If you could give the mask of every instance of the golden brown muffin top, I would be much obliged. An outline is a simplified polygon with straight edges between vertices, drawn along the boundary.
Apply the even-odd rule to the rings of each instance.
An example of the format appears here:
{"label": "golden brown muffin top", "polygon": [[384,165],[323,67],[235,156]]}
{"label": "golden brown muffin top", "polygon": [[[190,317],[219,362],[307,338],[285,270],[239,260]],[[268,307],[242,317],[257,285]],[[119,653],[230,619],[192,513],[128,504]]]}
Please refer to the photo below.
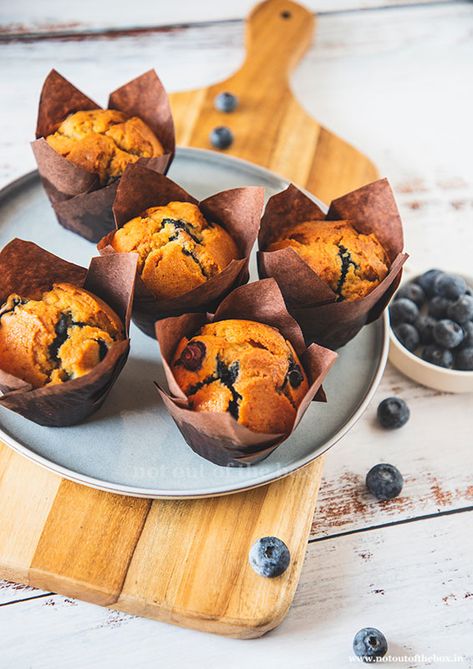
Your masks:
{"label": "golden brown muffin top", "polygon": [[306,221],[286,229],[279,239],[272,243],[267,250],[272,251],[290,247],[294,249],[309,266],[322,278],[339,297],[339,300],[357,300],[367,295],[384,279],[388,272],[389,262],[386,252],[374,233],[368,235],[357,232],[349,222],[343,221]]}
{"label": "golden brown muffin top", "polygon": [[36,299],[30,299],[14,294],[10,295],[0,309],[0,368],[37,388],[49,384],[54,384],[77,378],[90,372],[105,356],[113,342],[124,339],[123,325],[116,313],[104,302],[87,291],[67,283],[59,283]]}
{"label": "golden brown muffin top", "polygon": [[172,368],[176,381],[189,399],[191,408],[196,411],[228,412],[240,423],[256,432],[275,433],[288,433],[292,428],[297,409],[308,388],[308,382],[305,373],[293,347],[275,328],[254,321],[230,319],[205,325],[191,339],[183,338],[178,345],[172,363]]}
{"label": "golden brown muffin top", "polygon": [[139,253],[138,270],[144,283],[156,298],[167,299],[177,297],[199,286],[222,271],[232,260],[239,257],[238,248],[232,237],[220,226],[205,219],[197,205],[185,202],[169,202],[166,206],[150,207],[139,216],[129,221],[114,234],[111,244],[117,252],[135,252]]}
{"label": "golden brown muffin top", "polygon": [[80,111],[69,115],[59,126],[56,132],[46,137],[48,144],[58,153],[87,171],[98,174],[102,185],[109,183],[122,174],[128,164],[134,163],[140,158],[149,158],[163,155],[164,150],[159,140],[146,123],[137,117],[129,118],[120,111],[109,109],[100,110]]}

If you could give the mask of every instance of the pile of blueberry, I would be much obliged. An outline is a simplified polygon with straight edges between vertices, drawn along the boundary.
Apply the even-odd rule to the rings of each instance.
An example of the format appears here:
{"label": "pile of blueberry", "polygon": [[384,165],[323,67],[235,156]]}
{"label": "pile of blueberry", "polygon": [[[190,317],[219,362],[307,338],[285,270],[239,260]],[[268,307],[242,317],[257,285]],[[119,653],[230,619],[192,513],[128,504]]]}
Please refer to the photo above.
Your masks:
{"label": "pile of blueberry", "polygon": [[417,354],[425,361],[446,368],[473,372],[473,292],[462,277],[446,273],[436,269],[431,269],[405,285],[397,292],[390,308],[390,318],[395,336],[406,349]]}

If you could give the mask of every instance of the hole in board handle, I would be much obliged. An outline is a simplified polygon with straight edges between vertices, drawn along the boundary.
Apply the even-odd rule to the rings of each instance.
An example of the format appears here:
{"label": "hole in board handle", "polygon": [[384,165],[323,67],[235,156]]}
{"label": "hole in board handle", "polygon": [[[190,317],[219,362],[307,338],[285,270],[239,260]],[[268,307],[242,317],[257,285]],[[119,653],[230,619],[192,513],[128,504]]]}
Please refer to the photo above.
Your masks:
{"label": "hole in board handle", "polygon": [[286,19],[284,20],[290,19],[292,15],[290,11],[289,10],[285,10],[280,13],[281,18]]}

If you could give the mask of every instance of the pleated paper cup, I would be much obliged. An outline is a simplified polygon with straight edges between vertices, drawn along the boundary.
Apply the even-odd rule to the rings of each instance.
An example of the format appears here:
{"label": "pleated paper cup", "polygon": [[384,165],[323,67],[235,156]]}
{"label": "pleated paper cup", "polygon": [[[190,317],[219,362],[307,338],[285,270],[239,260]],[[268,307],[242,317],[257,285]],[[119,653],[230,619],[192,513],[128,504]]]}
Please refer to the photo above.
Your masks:
{"label": "pleated paper cup", "polygon": [[[232,289],[247,282],[249,278],[248,266],[251,252],[257,237],[264,200],[264,189],[259,187],[249,187],[230,189],[211,196],[200,202],[168,178],[138,165],[127,166],[118,188],[113,208],[117,229],[152,206],[164,206],[173,201],[189,202],[197,205],[205,218],[210,222],[216,223],[226,230],[235,241],[239,250],[239,258],[231,261],[222,271],[199,286],[180,296],[168,299],[157,299],[145,285],[140,276],[137,277],[133,312],[133,321],[144,332],[150,336],[155,337],[155,322],[160,319],[193,311],[200,312],[215,311],[218,304]],[[97,248],[101,254],[117,253],[111,244],[115,232],[111,232],[100,241]]]}
{"label": "pleated paper cup", "polygon": [[108,257],[96,257],[92,259],[88,270],[59,258],[31,242],[15,239],[0,252],[0,304],[11,294],[15,293],[23,297],[37,298],[38,294],[51,289],[54,283],[66,282],[83,288],[102,300],[113,309],[122,321],[126,339],[112,343],[103,360],[86,375],[66,382],[34,389],[28,383],[0,369],[0,405],[18,413],[30,420],[43,426],[58,427],[71,425],[81,422],[100,408],[118,377],[128,357],[130,342],[128,336],[137,260],[136,254],[119,254]]}
{"label": "pleated paper cup", "polygon": [[[44,82],[39,103],[36,138],[32,145],[41,179],[60,224],[90,241],[97,242],[106,234],[114,229],[112,206],[120,177],[109,185],[101,186],[98,174],[89,172],[57,153],[47,142],[45,138],[56,131],[60,124],[68,115],[78,111],[100,109],[99,105],[85,95],[53,69]],[[160,173],[166,173],[174,157],[175,147],[174,125],[167,93],[154,70],[150,70],[111,93],[109,97],[108,107],[122,112],[128,117],[137,116],[149,126],[163,146],[164,155],[151,158],[141,158],[136,162]]]}
{"label": "pleated paper cup", "polygon": [[[326,215],[307,195],[293,185],[269,199],[261,224],[259,236],[258,269],[260,278],[272,277],[277,281],[291,314],[301,326],[306,342],[315,342],[332,349],[339,349],[356,336],[363,326],[376,320],[383,312],[397,288],[401,279],[403,265],[409,256],[403,252],[403,232],[401,220],[391,187],[386,179],[381,179],[356,190],[333,201]],[[389,271],[385,278],[365,297],[352,301],[336,301],[340,298],[321,277],[291,247],[275,251],[267,251],[268,246],[290,227],[309,220],[330,221],[346,220],[360,233],[368,235],[374,233],[384,248],[389,260]]]}
{"label": "pleated paper cup", "polygon": [[[220,466],[243,466],[256,463],[264,459],[285,441],[296,428],[312,400],[327,401],[321,385],[337,356],[334,352],[315,344],[306,347],[302,333],[296,321],[289,315],[279,288],[273,278],[238,287],[224,299],[214,314],[188,314],[159,321],[156,325],[156,332],[169,389],[165,390],[157,385],[161,398],[189,446],[202,457]],[[172,362],[177,346],[183,337],[192,337],[204,324],[228,319],[251,320],[274,327],[291,343],[299,358],[309,381],[309,388],[298,408],[291,430],[285,434],[269,434],[255,432],[237,422],[230,413],[198,412],[191,409],[188,399],[179,386],[172,372]]]}

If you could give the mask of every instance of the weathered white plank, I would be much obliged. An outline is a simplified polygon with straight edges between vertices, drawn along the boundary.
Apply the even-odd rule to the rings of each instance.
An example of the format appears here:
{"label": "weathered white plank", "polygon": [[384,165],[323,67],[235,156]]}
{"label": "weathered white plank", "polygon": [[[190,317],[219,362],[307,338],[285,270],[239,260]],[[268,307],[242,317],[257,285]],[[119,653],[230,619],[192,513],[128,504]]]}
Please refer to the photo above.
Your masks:
{"label": "weathered white plank", "polygon": [[[312,530],[312,536],[330,535],[416,517],[444,512],[454,509],[473,507],[473,486],[471,428],[468,417],[473,413],[473,395],[442,394],[415,384],[389,366],[381,384],[365,415],[348,435],[328,453]],[[380,462],[388,462],[398,467],[405,479],[403,491],[398,498],[384,502],[377,501],[366,489],[364,481],[369,468]],[[411,417],[406,426],[399,430],[387,431],[378,426],[376,418],[377,406],[383,398],[397,394],[406,400],[411,410]]]}
{"label": "weathered white plank", "polygon": [[[159,667],[182,669],[205,666],[224,666],[228,669],[271,667],[275,669],[349,666],[352,639],[358,629],[367,626],[379,627],[387,637],[391,655],[458,655],[466,658],[458,666],[471,667],[473,662],[471,631],[473,625],[471,547],[473,512],[391,527],[310,544],[301,582],[292,608],[285,622],[276,630],[261,639],[245,642],[207,635],[125,615],[57,596],[0,607],[0,626],[2,631],[1,666],[37,669],[48,669],[66,666],[72,669]],[[414,668],[427,666],[427,662],[413,660],[405,665]],[[450,666],[440,662],[432,666]]]}
{"label": "weathered white plank", "polygon": [[[243,19],[256,3],[255,0],[207,0],[203,3],[192,0],[179,0],[173,3],[162,1],[158,3],[148,0],[138,0],[132,3],[118,3],[107,0],[98,3],[93,0],[83,0],[80,4],[64,3],[60,0],[44,0],[38,3],[32,3],[28,0],[19,0],[13,4],[7,3],[0,4],[0,33],[11,34],[64,32],[73,33],[84,31],[117,30],[155,26],[164,26],[197,22],[217,21]],[[302,4],[316,13],[337,12],[351,10],[373,8],[387,8],[412,4],[432,4],[443,0],[306,0]]]}
{"label": "weathered white plank", "polygon": [[25,600],[33,597],[37,597],[43,594],[42,591],[36,589],[22,584],[9,582],[9,581],[0,580],[0,607],[16,602]]}

